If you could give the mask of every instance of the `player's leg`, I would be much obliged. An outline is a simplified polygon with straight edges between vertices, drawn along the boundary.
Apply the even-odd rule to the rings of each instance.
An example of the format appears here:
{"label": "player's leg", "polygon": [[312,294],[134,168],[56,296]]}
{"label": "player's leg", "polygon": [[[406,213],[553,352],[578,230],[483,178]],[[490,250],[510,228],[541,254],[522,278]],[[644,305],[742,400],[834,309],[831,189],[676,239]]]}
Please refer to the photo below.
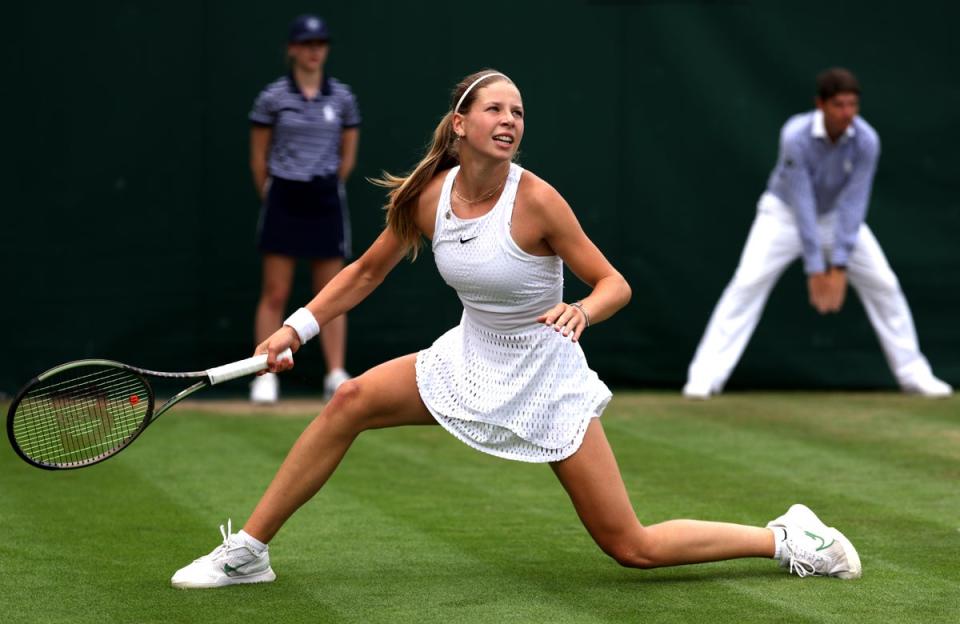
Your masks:
{"label": "player's leg", "polygon": [[951,395],[951,387],[935,377],[926,358],[921,353],[911,312],[899,282],[874,235],[867,225],[863,224],[860,229],[856,244],[850,256],[847,269],[849,282],[860,298],[879,340],[888,363],[896,379],[904,390],[935,397]]}
{"label": "player's leg", "polygon": [[733,278],[724,291],[713,312],[688,370],[688,380],[683,393],[690,398],[708,398],[710,394],[721,391],[743,353],[759,321],[769,294],[786,267],[802,254],[802,247],[796,223],[788,206],[769,194],[764,194],[758,204],[758,210]]}
{"label": "player's leg", "polygon": [[622,565],[629,567],[649,568],[721,560],[742,557],[773,557],[775,552],[774,533],[769,529],[725,523],[690,520],[672,520],[646,527],[641,525],[630,502],[613,453],[608,443],[599,419],[593,419],[579,450],[569,458],[552,464],[552,468],[568,493],[583,524],[600,548]]}
{"label": "player's leg", "polygon": [[177,571],[170,582],[177,588],[208,588],[243,583],[271,582],[275,579],[266,544],[297,509],[317,493],[330,477],[356,437],[365,430],[406,425],[436,424],[422,402],[416,384],[415,355],[408,355],[383,364],[343,384],[323,410],[308,426],[294,444],[242,531],[235,534],[221,526],[223,544],[210,553]]}
{"label": "player's leg", "polygon": [[[327,371],[324,386],[325,397],[329,399],[340,384],[350,378],[345,369],[345,360],[347,325],[346,315],[340,315],[326,323],[321,329],[320,338]],[[329,258],[311,261],[313,287],[314,292],[318,292],[344,267],[344,260],[340,258]]]}
{"label": "player's leg", "polygon": [[784,514],[762,528],[736,524],[683,519],[671,520],[645,527],[637,519],[626,492],[614,457],[598,418],[591,422],[581,447],[573,456],[551,465],[570,497],[581,520],[600,548],[623,566],[649,568],[724,560],[745,557],[777,558],[782,566],[799,576],[820,575],[851,579],[861,577],[861,566],[858,554],[852,544],[836,529],[825,525],[810,509],[802,505],[794,505]]}
{"label": "player's leg", "polygon": [[355,438],[364,430],[406,425],[436,424],[420,398],[416,382],[415,353],[380,365],[343,384],[317,417],[311,422],[293,446],[270,485],[246,523],[245,531],[263,542],[268,542],[291,514],[318,491],[331,475]]}

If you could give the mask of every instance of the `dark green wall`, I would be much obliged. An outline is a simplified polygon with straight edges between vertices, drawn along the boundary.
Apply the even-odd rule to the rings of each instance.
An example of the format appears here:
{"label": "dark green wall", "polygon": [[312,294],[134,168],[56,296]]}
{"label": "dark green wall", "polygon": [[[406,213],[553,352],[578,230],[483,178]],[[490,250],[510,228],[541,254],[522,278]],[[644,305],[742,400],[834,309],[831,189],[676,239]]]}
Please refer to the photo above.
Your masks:
{"label": "dark green wall", "polygon": [[[960,385],[960,259],[958,46],[955,29],[960,10],[945,2],[567,2],[353,2],[50,3],[19,7],[5,29],[7,126],[15,148],[7,150],[1,260],[8,295],[2,313],[7,357],[0,366],[0,391],[11,393],[30,376],[62,360],[99,355],[158,369],[205,368],[249,353],[260,266],[252,243],[258,208],[247,168],[247,111],[260,88],[282,72],[286,23],[299,12],[316,11],[328,17],[335,38],[328,70],[354,87],[364,116],[359,166],[349,186],[356,249],[362,250],[380,231],[382,194],[363,179],[414,165],[447,103],[448,91],[460,77],[487,65],[503,70],[521,87],[528,113],[521,163],[554,184],[570,201],[587,231],[633,284],[635,300],[613,320],[590,330],[583,343],[594,368],[617,385],[678,387],[714,302],[732,273],[775,154],[778,128],[789,115],[810,107],[814,74],[828,65],[848,65],[865,87],[862,113],[881,133],[883,153],[868,218],[909,297],[924,350],[942,378]],[[893,384],[875,338],[855,297],[840,315],[821,319],[807,306],[803,276],[796,265],[782,279],[731,387],[884,387]],[[351,317],[349,368],[356,373],[384,359],[421,348],[459,319],[459,302],[440,280],[428,255],[413,265],[404,264]],[[302,382],[322,372],[316,348],[293,375]],[[301,273],[296,304],[310,296]],[[570,299],[585,290],[568,276]]]}

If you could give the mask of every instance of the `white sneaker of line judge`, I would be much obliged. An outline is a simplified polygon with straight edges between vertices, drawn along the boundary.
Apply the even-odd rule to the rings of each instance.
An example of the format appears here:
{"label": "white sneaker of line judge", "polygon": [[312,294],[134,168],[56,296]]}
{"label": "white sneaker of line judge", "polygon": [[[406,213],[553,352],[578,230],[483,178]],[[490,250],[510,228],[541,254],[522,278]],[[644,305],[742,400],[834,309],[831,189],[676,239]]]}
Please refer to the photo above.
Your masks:
{"label": "white sneaker of line judge", "polygon": [[324,383],[324,400],[329,401],[335,392],[343,383],[352,377],[342,368],[338,368],[331,371],[325,376]]}
{"label": "white sneaker of line judge", "polygon": [[269,372],[254,378],[250,386],[250,401],[259,404],[268,404],[277,403],[279,396],[279,381],[276,374]]}
{"label": "white sneaker of line judge", "polygon": [[919,377],[903,384],[902,388],[905,393],[918,395],[929,398],[949,398],[953,393],[953,388],[945,382],[937,378],[931,374],[931,375],[923,377]]}
{"label": "white sneaker of line judge", "polygon": [[687,381],[682,391],[683,397],[690,400],[708,400],[713,392],[710,384],[697,380],[692,379]]}

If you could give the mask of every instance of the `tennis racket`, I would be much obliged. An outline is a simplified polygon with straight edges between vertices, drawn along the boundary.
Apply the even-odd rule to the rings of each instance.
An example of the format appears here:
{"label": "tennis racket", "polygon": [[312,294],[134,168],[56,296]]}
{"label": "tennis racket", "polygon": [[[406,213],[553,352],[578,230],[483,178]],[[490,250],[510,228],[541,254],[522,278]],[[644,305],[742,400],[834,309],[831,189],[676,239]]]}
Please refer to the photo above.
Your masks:
{"label": "tennis racket", "polygon": [[[54,367],[31,380],[17,395],[8,410],[7,433],[14,450],[23,460],[36,467],[50,470],[73,469],[93,465],[115,455],[128,446],[159,416],[189,395],[213,385],[267,369],[267,355],[263,354],[199,372],[159,372],[142,369],[111,360],[89,359],[70,362]],[[155,395],[147,377],[170,379],[200,379],[155,409]],[[288,348],[277,359],[293,359]]]}

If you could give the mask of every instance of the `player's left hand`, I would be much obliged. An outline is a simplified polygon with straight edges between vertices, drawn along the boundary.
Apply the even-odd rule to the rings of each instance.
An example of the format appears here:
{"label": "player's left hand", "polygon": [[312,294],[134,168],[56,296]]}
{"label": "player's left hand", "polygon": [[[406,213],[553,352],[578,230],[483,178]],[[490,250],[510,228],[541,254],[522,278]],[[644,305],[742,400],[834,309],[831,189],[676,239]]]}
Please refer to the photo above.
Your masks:
{"label": "player's left hand", "polygon": [[549,327],[553,327],[555,331],[559,332],[565,337],[569,336],[572,342],[577,342],[583,331],[586,327],[586,318],[582,310],[568,304],[561,302],[544,314],[537,318],[537,322],[542,323]]}

